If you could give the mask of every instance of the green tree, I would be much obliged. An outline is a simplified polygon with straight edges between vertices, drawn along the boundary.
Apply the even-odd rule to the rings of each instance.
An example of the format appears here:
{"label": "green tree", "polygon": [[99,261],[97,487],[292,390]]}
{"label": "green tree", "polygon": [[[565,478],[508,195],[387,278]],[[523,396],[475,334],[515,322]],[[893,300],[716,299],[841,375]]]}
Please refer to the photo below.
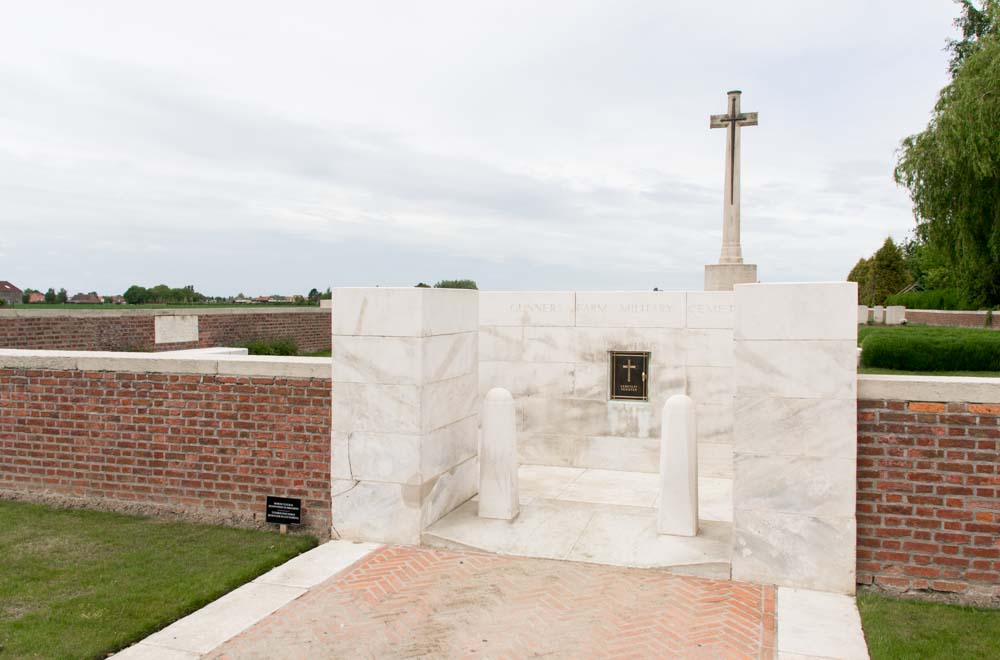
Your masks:
{"label": "green tree", "polygon": [[423,282],[420,282],[415,285],[415,288],[432,288],[427,284]]}
{"label": "green tree", "polygon": [[870,287],[871,280],[870,276],[871,264],[869,259],[861,258],[849,273],[847,280],[858,284],[858,300],[860,304],[871,306],[872,294]]}
{"label": "green tree", "polygon": [[446,288],[469,289],[476,289],[478,288],[475,281],[468,279],[461,279],[457,280],[441,280],[434,285],[434,288]]}
{"label": "green tree", "polygon": [[888,296],[898,293],[913,281],[901,248],[889,237],[872,257],[860,259],[848,275],[847,280],[858,283],[858,291],[859,303],[870,306],[886,304]]}
{"label": "green tree", "polygon": [[56,303],[57,299],[57,295],[54,289],[50,287],[45,294],[45,303],[52,304]]}
{"label": "green tree", "polygon": [[65,288],[60,288],[56,296],[56,302],[60,304],[66,304],[68,300],[68,296],[67,292]]}
{"label": "green tree", "polygon": [[30,288],[25,288],[22,293],[22,304],[29,304],[29,299],[31,294],[37,292]]}
{"label": "green tree", "polygon": [[318,304],[320,299],[320,292],[316,288],[312,288],[307,295],[307,299],[310,304]]}
{"label": "green tree", "polygon": [[907,188],[913,203],[918,237],[941,255],[963,297],[971,306],[988,306],[1000,303],[1000,31],[1000,0],[987,0],[977,8],[968,0],[959,2],[966,13],[955,22],[963,31],[963,39],[951,43],[953,79],[940,93],[932,118],[924,132],[903,139],[895,171],[896,182]]}
{"label": "green tree", "polygon": [[148,302],[149,298],[149,293],[146,288],[138,285],[132,285],[124,292],[123,296],[128,304],[144,304]]}

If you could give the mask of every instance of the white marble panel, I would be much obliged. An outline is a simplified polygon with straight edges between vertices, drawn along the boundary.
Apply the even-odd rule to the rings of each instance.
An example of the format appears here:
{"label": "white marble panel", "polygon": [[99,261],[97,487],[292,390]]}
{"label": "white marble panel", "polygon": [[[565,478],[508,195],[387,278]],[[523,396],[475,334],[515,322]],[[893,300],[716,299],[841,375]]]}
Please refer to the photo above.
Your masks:
{"label": "white marble panel", "polygon": [[573,370],[574,379],[572,397],[606,402],[609,398],[609,365],[596,362],[581,362],[575,364]]}
{"label": "white marble panel", "polygon": [[528,326],[523,328],[524,350],[522,361],[529,362],[575,362],[579,360],[579,351],[576,333],[577,329],[570,327],[558,327],[544,326],[534,327]]}
{"label": "white marble panel", "polygon": [[729,404],[697,404],[697,412],[698,422],[697,429],[699,442],[706,443],[724,443],[731,444],[733,440],[733,431],[734,419],[733,406]]}
{"label": "white marble panel", "polygon": [[839,457],[855,460],[857,444],[856,399],[822,399],[762,398],[754,394],[737,396],[735,402],[735,411],[739,424],[733,435],[735,450],[742,453],[795,456]]}
{"label": "white marble panel", "polygon": [[352,480],[353,476],[350,465],[347,438],[350,433],[343,431],[331,431],[331,478],[337,480]]}
{"label": "white marble panel", "polygon": [[478,330],[478,292],[473,290],[421,288],[338,288],[333,290],[333,299],[336,312],[332,317],[334,335],[363,335],[420,337],[463,332],[473,332]]}
{"label": "white marble panel", "polygon": [[856,465],[853,459],[822,457],[792,456],[762,456],[736,453],[734,457],[734,506],[738,508],[808,515],[822,517],[851,517],[855,511]]}
{"label": "white marble panel", "polygon": [[357,431],[341,434],[347,454],[351,477],[356,480],[388,482],[419,485],[423,479],[420,471],[421,455],[421,436],[413,434],[381,433]]}
{"label": "white marble panel", "polygon": [[575,302],[576,294],[572,292],[491,292],[480,292],[479,323],[484,326],[573,326],[575,322]]}
{"label": "white marble panel", "polygon": [[466,289],[420,288],[423,294],[422,309],[422,336],[430,336],[461,333],[478,333],[479,321],[479,291]]}
{"label": "white marble panel", "polygon": [[333,528],[335,538],[355,540],[408,544],[419,544],[421,527],[421,486],[381,482],[345,482],[333,481]]}
{"label": "white marble panel", "polygon": [[400,433],[419,433],[421,429],[421,388],[413,385],[390,385],[355,383],[332,381],[332,427],[334,431],[366,431]]}
{"label": "white marble panel", "polygon": [[857,284],[852,282],[834,283],[785,283],[736,285],[735,290],[736,308],[735,338],[745,340],[857,340],[856,310],[857,306]]}
{"label": "white marble panel", "polygon": [[685,346],[684,331],[670,328],[576,328],[576,334],[578,357],[579,361],[607,363],[609,351],[647,351],[651,353],[651,359],[662,365],[683,365]]}
{"label": "white marble panel", "polygon": [[421,345],[424,339],[412,337],[350,336],[337,336],[332,345],[332,358],[333,380],[339,382],[403,385],[418,385],[422,382],[421,363]]}
{"label": "white marble panel", "polygon": [[735,322],[735,297],[733,291],[709,291],[695,292],[686,292],[687,313],[686,318],[686,328],[722,328],[732,330]]}
{"label": "white marble panel", "polygon": [[474,496],[478,490],[479,468],[477,457],[473,457],[441,474],[424,484],[423,489],[426,494],[422,504],[422,527],[426,528]]}
{"label": "white marble panel", "polygon": [[479,359],[490,361],[521,361],[524,353],[524,326],[481,326],[479,332]]}
{"label": "white marble panel", "polygon": [[754,511],[735,508],[734,513],[732,571],[732,579],[760,583],[799,587],[852,594],[855,589],[855,521],[854,517],[824,518],[764,511]]}
{"label": "white marble panel", "polygon": [[435,477],[474,456],[478,454],[478,416],[471,416],[435,430],[422,436],[421,443],[420,470],[424,480]]}
{"label": "white marble panel", "polygon": [[494,387],[501,387],[508,390],[515,398],[532,397],[550,397],[555,398],[572,397],[574,389],[574,365],[567,363],[498,362],[480,362],[480,378],[479,389],[481,396]]}
{"label": "white marble panel", "polygon": [[521,464],[530,464],[567,467],[576,465],[577,448],[579,436],[525,432],[520,432],[518,438],[518,456]]}
{"label": "white marble panel", "polygon": [[431,383],[476,373],[478,363],[476,331],[426,337],[421,340],[421,377],[423,383]]}
{"label": "white marble panel", "polygon": [[422,336],[422,313],[423,305],[422,292],[426,289],[410,288],[334,288],[332,294],[332,301],[336,311],[332,315],[332,332],[334,336],[345,335],[368,335],[417,337]]}
{"label": "white marble panel", "polygon": [[603,428],[599,427],[584,432],[602,435],[621,436],[631,438],[646,438],[655,436],[659,434],[660,415],[663,401],[656,400],[648,402],[616,401],[607,401],[606,406],[606,424]]}
{"label": "white marble panel", "polygon": [[685,331],[685,364],[693,366],[720,366],[731,367],[733,363],[734,346],[732,329],[697,329]]}
{"label": "white marble panel", "polygon": [[856,367],[856,341],[737,341],[735,351],[736,394],[742,396],[856,399],[857,378]]}
{"label": "white marble panel", "polygon": [[686,313],[686,300],[684,292],[578,292],[576,296],[576,326],[581,327],[616,327],[637,328],[650,327],[673,328],[684,328]]}
{"label": "white marble panel", "polygon": [[699,460],[698,465],[699,475],[703,477],[715,477],[732,479],[734,474],[733,467],[733,446],[728,444],[700,442],[698,449]]}
{"label": "white marble panel", "polygon": [[523,430],[536,433],[549,434],[583,435],[601,432],[609,426],[609,410],[606,402],[577,399],[532,398],[519,399],[518,404],[523,416]]}
{"label": "white marble panel", "polygon": [[685,394],[686,368],[672,363],[665,363],[651,355],[648,366],[649,372],[648,376],[649,380],[648,394],[650,401],[658,401],[661,405],[670,396],[674,394]]}
{"label": "white marble panel", "polygon": [[689,366],[686,371],[687,375],[687,394],[698,404],[712,404],[731,405],[734,391],[733,369],[726,367]]}
{"label": "white marble panel", "polygon": [[156,344],[171,343],[198,342],[199,338],[199,317],[195,315],[188,315],[178,316],[171,315],[167,316],[154,316],[154,339]]}
{"label": "white marble panel", "polygon": [[426,433],[451,424],[477,413],[479,400],[478,373],[426,384],[421,388],[420,401],[421,432]]}

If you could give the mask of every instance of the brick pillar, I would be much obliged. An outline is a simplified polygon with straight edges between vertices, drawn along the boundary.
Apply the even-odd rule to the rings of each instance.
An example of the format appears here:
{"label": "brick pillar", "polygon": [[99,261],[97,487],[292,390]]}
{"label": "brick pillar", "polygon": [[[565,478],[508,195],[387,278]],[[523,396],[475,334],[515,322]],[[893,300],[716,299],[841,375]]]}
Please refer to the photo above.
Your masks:
{"label": "brick pillar", "polygon": [[421,530],[475,494],[477,486],[478,328],[478,291],[467,290],[415,288],[355,288],[333,290],[332,453],[333,537],[400,543],[419,543]]}

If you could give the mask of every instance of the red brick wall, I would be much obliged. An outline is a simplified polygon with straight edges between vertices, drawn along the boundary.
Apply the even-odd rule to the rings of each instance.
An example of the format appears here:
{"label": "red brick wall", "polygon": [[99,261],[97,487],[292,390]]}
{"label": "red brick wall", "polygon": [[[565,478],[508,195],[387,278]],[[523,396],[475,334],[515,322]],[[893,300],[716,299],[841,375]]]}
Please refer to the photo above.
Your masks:
{"label": "red brick wall", "polygon": [[0,491],[62,496],[95,503],[106,508],[167,510],[198,519],[253,526],[262,523],[266,494],[303,498],[303,525],[319,536],[328,537],[331,523],[330,472],[330,380],[198,375],[0,369]]}
{"label": "red brick wall", "polygon": [[947,312],[931,310],[914,310],[906,309],[906,323],[936,326],[981,328],[988,327],[995,329],[1000,329],[1000,317],[990,326],[986,326],[986,312]]}
{"label": "red brick wall", "polygon": [[158,351],[221,346],[235,346],[256,339],[292,339],[303,353],[331,350],[331,319],[329,311],[294,313],[262,310],[251,313],[233,314],[199,314],[197,309],[191,313],[199,316],[199,342],[154,344],[154,315],[90,316],[0,316],[0,348],[55,350],[126,351]]}
{"label": "red brick wall", "polygon": [[858,401],[857,582],[900,591],[933,591],[960,594],[964,600],[1000,602],[1000,472],[998,468],[998,445],[1000,441],[1000,405],[991,404],[862,400]]}

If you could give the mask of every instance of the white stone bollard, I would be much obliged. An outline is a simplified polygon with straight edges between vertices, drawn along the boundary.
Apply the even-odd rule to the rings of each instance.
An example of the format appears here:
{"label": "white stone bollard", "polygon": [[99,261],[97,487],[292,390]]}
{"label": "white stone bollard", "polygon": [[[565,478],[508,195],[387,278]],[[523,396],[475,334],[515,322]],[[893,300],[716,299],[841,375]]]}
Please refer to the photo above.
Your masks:
{"label": "white stone bollard", "polygon": [[515,519],[519,512],[517,440],[514,400],[510,392],[502,388],[493,388],[486,395],[483,402],[480,459],[479,500],[478,513],[479,517],[509,520]]}
{"label": "white stone bollard", "polygon": [[658,533],[663,534],[697,536],[698,527],[697,441],[695,407],[693,400],[685,395],[674,395],[667,400],[663,407],[661,433],[660,464],[660,501],[657,524]]}

